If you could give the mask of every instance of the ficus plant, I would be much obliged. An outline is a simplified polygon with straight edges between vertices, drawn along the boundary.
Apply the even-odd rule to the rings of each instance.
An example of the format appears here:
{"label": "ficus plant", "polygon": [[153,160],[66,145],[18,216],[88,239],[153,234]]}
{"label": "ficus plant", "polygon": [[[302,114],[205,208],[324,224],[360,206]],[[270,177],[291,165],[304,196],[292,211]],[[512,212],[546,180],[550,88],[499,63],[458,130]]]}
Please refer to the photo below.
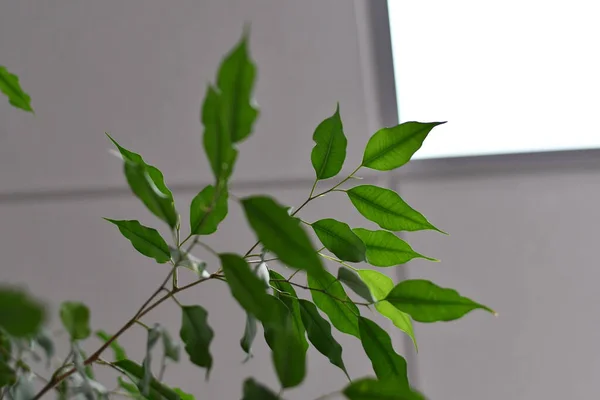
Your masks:
{"label": "ficus plant", "polygon": [[[455,320],[476,309],[493,312],[490,308],[427,280],[417,279],[395,282],[377,269],[400,266],[417,257],[436,261],[415,251],[396,232],[430,230],[444,233],[390,189],[354,182],[359,169],[390,171],[406,165],[437,123],[408,122],[379,130],[370,138],[356,170],[320,191],[317,184],[337,177],[345,163],[347,143],[339,107],[316,127],[313,137],[315,144],[310,157],[315,173],[314,185],[303,202],[293,209],[264,194],[238,198],[231,192],[229,183],[234,172],[240,142],[249,139],[259,112],[252,99],[256,68],[248,49],[247,33],[222,61],[214,84],[208,86],[201,109],[202,143],[215,179],[191,200],[189,221],[181,221],[173,197],[160,170],[108,135],[122,161],[124,174],[131,191],[154,216],[172,232],[172,240],[162,237],[158,231],[135,220],[106,219],[140,254],[170,268],[162,283],[143,304],[131,307],[133,314],[115,333],[91,330],[89,307],[79,302],[63,302],[58,315],[69,337],[70,351],[61,358],[54,354],[54,343],[44,325],[47,314],[42,303],[23,289],[6,285],[0,287],[0,398],[31,400],[53,395],[60,399],[106,399],[116,393],[94,379],[94,367],[100,365],[118,371],[118,393],[135,399],[168,400],[190,400],[194,396],[163,381],[164,367],[186,357],[208,376],[219,355],[210,352],[214,334],[210,316],[201,304],[182,305],[175,296],[218,280],[226,283],[233,297],[246,314],[246,324],[239,343],[248,360],[261,325],[280,387],[270,388],[250,377],[240,384],[241,400],[271,400],[284,398],[286,389],[300,386],[306,375],[307,350],[312,346],[348,377],[348,384],[336,393],[350,400],[402,400],[425,399],[409,384],[406,360],[394,350],[389,333],[370,317],[375,311],[392,321],[395,326],[414,341],[413,321],[424,323]],[[242,207],[246,222],[256,235],[256,243],[244,252],[219,254],[203,240],[217,231],[232,205]],[[378,225],[379,229],[351,228],[347,223],[330,218],[313,221],[302,220],[301,212],[306,205],[335,192],[346,198],[366,220]],[[373,365],[373,377],[350,377],[345,367],[342,348],[331,332],[335,330],[356,337]],[[153,310],[166,301],[176,301],[182,314],[178,340],[163,326],[151,323]],[[146,356],[141,360],[129,359],[118,338],[136,324],[146,328]],[[29,98],[22,90],[16,77],[0,67],[0,88],[14,105],[30,111]],[[41,348],[46,353],[51,370],[45,375],[30,366]],[[220,263],[210,266],[192,254],[193,250],[217,254]],[[88,355],[82,349],[82,343],[93,335],[104,343]],[[181,286],[177,278],[181,269],[191,270],[196,280]],[[160,370],[153,370],[152,357],[157,346],[164,348]],[[274,259],[286,267],[282,274],[268,266]],[[358,269],[355,264],[365,262],[376,268]],[[41,391],[34,391],[33,379],[41,380]]]}

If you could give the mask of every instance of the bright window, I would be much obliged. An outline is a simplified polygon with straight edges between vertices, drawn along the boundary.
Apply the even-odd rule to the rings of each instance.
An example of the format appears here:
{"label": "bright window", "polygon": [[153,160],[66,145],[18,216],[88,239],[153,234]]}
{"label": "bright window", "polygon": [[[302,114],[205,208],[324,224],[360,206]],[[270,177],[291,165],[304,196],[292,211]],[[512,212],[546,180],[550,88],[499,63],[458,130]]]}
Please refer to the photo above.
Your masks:
{"label": "bright window", "polygon": [[476,0],[388,0],[397,94],[400,120],[432,121],[447,120],[448,124],[435,129],[415,158],[445,157],[592,148],[600,146],[600,2],[593,0],[507,0],[495,2]]}

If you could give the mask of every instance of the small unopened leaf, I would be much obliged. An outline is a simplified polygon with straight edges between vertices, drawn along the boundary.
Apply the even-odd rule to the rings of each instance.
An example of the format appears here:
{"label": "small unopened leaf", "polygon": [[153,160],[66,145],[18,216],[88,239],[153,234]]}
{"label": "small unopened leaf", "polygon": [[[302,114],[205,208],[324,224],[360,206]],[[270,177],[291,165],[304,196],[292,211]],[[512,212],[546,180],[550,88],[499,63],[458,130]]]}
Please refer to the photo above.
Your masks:
{"label": "small unopened leaf", "polygon": [[10,339],[1,329],[0,331],[0,362],[7,362],[11,360],[12,358],[12,344]]}
{"label": "small unopened leaf", "polygon": [[350,381],[350,379],[342,358],[342,347],[334,338],[331,333],[331,326],[327,320],[320,315],[315,305],[309,301],[302,299],[298,299],[301,312],[302,320],[310,341],[319,352],[328,358],[332,364],[340,368]]}
{"label": "small unopened leaf", "polygon": [[347,295],[339,281],[332,275],[327,272],[318,277],[308,274],[308,283],[310,287],[317,290],[311,290],[311,295],[316,306],[326,314],[334,327],[340,331],[354,336],[359,338],[358,323],[359,310]]}
{"label": "small unopened leaf", "polygon": [[18,76],[9,72],[6,67],[0,65],[0,91],[7,96],[10,104],[15,107],[25,111],[34,112],[30,104],[31,100],[29,95],[21,88]]}
{"label": "small unopened leaf", "polygon": [[199,193],[193,198],[190,208],[190,221],[191,233],[197,235],[208,235],[216,232],[219,224],[226,216],[228,212],[227,198],[228,199],[227,191],[223,189],[216,191],[213,185],[208,185]]}
{"label": "small unopened leaf", "polygon": [[361,316],[359,320],[360,337],[362,345],[367,355],[371,362],[376,375],[380,381],[394,381],[398,386],[405,387],[409,387],[407,371],[407,365],[405,359],[394,351],[390,337],[385,330],[380,327],[374,322]]}
{"label": "small unopened leaf", "polygon": [[424,396],[409,387],[400,387],[391,381],[382,382],[371,378],[364,378],[359,380],[355,380],[344,389],[343,394],[349,400],[425,400]]}
{"label": "small unopened leaf", "polygon": [[382,128],[373,135],[368,142],[363,157],[362,166],[373,169],[382,171],[386,171],[398,168],[407,163],[418,149],[419,150],[423,142],[432,129],[436,126],[445,122],[422,123],[418,122],[406,122],[390,128]]}
{"label": "small unopened leaf", "polygon": [[[171,388],[165,385],[154,378],[152,378],[150,382],[150,393],[148,398],[154,400],[181,400],[179,395]],[[142,366],[130,360],[121,360],[113,364],[119,368],[126,372],[128,377],[134,382],[135,382],[139,389],[140,382],[143,377],[144,372]]]}
{"label": "small unopened leaf", "polygon": [[449,321],[460,318],[472,310],[479,309],[494,313],[492,309],[460,295],[455,289],[443,288],[429,281],[418,279],[416,280],[408,280],[401,282],[392,289],[390,293],[386,296],[386,300],[398,309],[408,314],[415,320],[419,322],[426,322]]}
{"label": "small unopened leaf", "polygon": [[[110,348],[112,349],[115,361],[124,360],[122,359],[127,359],[126,350],[119,344],[117,340],[113,340],[110,344]],[[96,335],[97,337],[105,342],[106,342],[113,336],[102,330],[97,330]]]}
{"label": "small unopened leaf", "polygon": [[343,266],[338,269],[338,280],[343,283],[358,295],[372,304],[375,300],[371,292],[369,287],[363,281],[359,274]]}
{"label": "small unopened leaf", "polygon": [[365,254],[366,250],[365,245],[357,235],[352,231],[348,225],[333,219],[322,219],[311,224],[313,229],[321,242],[326,248],[343,261],[356,262],[360,262],[365,261]]}
{"label": "small unopened leaf", "polygon": [[208,325],[207,318],[208,312],[200,306],[182,306],[182,320],[180,336],[185,345],[185,349],[189,356],[191,362],[199,366],[207,369],[206,376],[208,378],[212,365],[212,358],[209,347],[214,336],[213,329]]}
{"label": "small unopened leaf", "polygon": [[60,307],[60,317],[64,327],[70,335],[70,336],[73,341],[86,339],[90,334],[91,332],[89,324],[90,315],[89,308],[85,305],[83,303],[67,301],[62,303]]}
{"label": "small unopened leaf", "polygon": [[9,335],[17,337],[23,337],[35,334],[40,328],[45,316],[45,311],[42,304],[28,295],[25,291],[19,288],[6,286],[0,286],[0,328],[3,328]]}
{"label": "small unopened leaf", "polygon": [[355,207],[365,218],[376,223],[382,228],[393,231],[415,231],[431,229],[442,232],[430,223],[427,220],[422,214],[412,208],[393,190],[387,189],[372,185],[360,185],[347,190],[348,196]]}
{"label": "small unopened leaf", "polygon": [[362,241],[366,247],[366,259],[369,264],[380,267],[390,267],[405,263],[415,258],[423,258],[432,261],[438,260],[424,256],[414,251],[410,245],[391,232],[382,230],[376,230],[374,231],[361,228],[356,228],[352,230]]}
{"label": "small unopened leaf", "polygon": [[165,263],[169,261],[171,257],[169,247],[165,241],[155,229],[144,226],[135,220],[114,220],[106,218],[104,219],[116,225],[123,236],[130,240],[134,248],[142,254],[148,257],[153,258],[159,263]]}
{"label": "small unopened leaf", "polygon": [[313,139],[315,144],[311,154],[311,161],[318,180],[331,178],[339,173],[345,160],[346,154],[347,140],[344,133],[338,106],[334,115],[321,122],[317,127],[313,135]]}
{"label": "small unopened leaf", "polygon": [[249,378],[244,381],[243,390],[243,395],[242,400],[278,400],[281,398],[265,386],[261,385],[252,378]]}
{"label": "small unopened leaf", "polygon": [[247,360],[252,356],[251,347],[252,349],[252,344],[256,336],[257,332],[257,325],[256,318],[251,314],[246,313],[246,321],[245,328],[243,336],[240,340],[240,345],[244,351],[248,354]]}

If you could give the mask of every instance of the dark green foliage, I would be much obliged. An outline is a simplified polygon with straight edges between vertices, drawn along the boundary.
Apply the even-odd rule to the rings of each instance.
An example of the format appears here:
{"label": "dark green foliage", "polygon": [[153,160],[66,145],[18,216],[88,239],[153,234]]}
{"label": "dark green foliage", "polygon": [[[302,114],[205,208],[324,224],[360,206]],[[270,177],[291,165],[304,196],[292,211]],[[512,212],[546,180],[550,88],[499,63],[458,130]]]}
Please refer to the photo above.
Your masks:
{"label": "dark green foliage", "polygon": [[355,262],[360,262],[365,261],[365,257],[366,249],[364,244],[361,240],[350,228],[347,224],[331,219],[322,219],[311,224],[313,229],[325,248],[332,252],[335,256],[344,261]]}
{"label": "dark green foliage", "polygon": [[185,349],[189,357],[191,362],[201,367],[206,368],[206,377],[208,378],[212,365],[213,360],[209,347],[214,336],[214,332],[208,324],[207,318],[208,314],[206,310],[200,306],[185,306],[181,307],[182,311],[182,320],[180,334],[181,339],[185,345]]}
{"label": "dark green foliage", "polygon": [[343,390],[343,393],[348,400],[425,400],[424,396],[408,387],[399,387],[392,381],[383,382],[370,378],[365,378],[354,381]]}
{"label": "dark green foliage", "polygon": [[277,400],[280,398],[276,394],[266,387],[260,384],[253,379],[249,378],[245,380],[243,387],[243,395],[242,400]]}
{"label": "dark green foliage", "polygon": [[227,205],[228,196],[226,190],[222,189],[216,191],[213,185],[209,185],[204,188],[192,201],[190,208],[190,228],[192,234],[201,235],[206,235],[211,234],[217,231],[218,224],[226,217],[228,210],[228,203]]}
{"label": "dark green foliage", "polygon": [[39,329],[45,317],[45,311],[43,305],[36,300],[32,298],[22,289],[5,286],[0,286],[0,328],[5,330],[9,334],[16,337],[23,337],[35,334]]}

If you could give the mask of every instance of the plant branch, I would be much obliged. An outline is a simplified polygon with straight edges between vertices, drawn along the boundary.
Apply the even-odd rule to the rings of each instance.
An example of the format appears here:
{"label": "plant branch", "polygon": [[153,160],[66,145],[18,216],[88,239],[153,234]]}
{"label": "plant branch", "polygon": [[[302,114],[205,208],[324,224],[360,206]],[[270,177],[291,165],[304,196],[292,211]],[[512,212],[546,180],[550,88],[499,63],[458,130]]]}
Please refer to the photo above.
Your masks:
{"label": "plant branch", "polygon": [[339,298],[331,294],[325,289],[314,288],[286,280],[278,279],[273,279],[272,282],[285,282],[290,284],[290,285],[298,287],[307,290],[319,292],[323,293],[329,296],[335,300],[344,303],[352,303],[356,305],[364,306],[368,306],[372,303],[356,302],[351,300],[347,300]]}

